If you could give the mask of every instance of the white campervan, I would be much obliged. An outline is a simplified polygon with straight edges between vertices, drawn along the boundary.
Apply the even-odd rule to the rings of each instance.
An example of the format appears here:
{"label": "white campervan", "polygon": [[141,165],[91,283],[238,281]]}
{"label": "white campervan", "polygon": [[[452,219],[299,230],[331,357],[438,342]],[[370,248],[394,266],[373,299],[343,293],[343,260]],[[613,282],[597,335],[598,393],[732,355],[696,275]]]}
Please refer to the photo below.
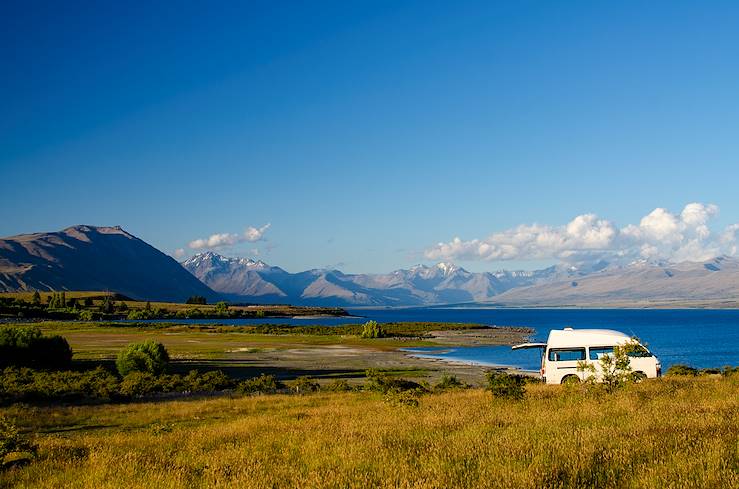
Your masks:
{"label": "white campervan", "polygon": [[[552,330],[546,343],[529,343],[513,346],[512,349],[539,348],[543,350],[541,365],[541,374],[544,381],[549,384],[559,384],[572,380],[579,381],[592,374],[587,372],[578,371],[578,363],[584,361],[594,366],[596,380],[601,376],[599,358],[606,354],[613,354],[614,346],[632,342],[631,337],[618,331],[597,329],[581,329],[565,328],[561,330]],[[629,353],[631,370],[637,375],[647,378],[655,378],[661,376],[661,363],[643,344]]]}

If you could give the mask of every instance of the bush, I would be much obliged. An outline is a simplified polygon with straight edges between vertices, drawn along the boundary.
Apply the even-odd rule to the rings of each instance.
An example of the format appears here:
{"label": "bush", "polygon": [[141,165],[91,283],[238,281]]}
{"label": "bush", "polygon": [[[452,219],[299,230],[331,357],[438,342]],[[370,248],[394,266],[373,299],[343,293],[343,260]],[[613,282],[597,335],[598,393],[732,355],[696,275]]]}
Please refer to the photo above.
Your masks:
{"label": "bush", "polygon": [[294,380],[290,386],[292,391],[299,394],[303,394],[313,392],[317,392],[320,388],[319,384],[309,377],[307,376],[300,376]]}
{"label": "bush", "polygon": [[124,377],[120,386],[121,395],[129,397],[140,397],[156,393],[163,393],[178,392],[182,393],[191,392],[216,392],[234,387],[234,381],[224,373],[220,371],[207,372],[202,374],[195,370],[191,370],[186,376],[177,374],[156,376],[148,372],[133,371]]}
{"label": "bush", "polygon": [[100,367],[92,370],[82,372],[68,371],[38,371],[27,368],[11,368],[4,369],[0,378],[0,401],[35,401],[87,399],[107,400],[116,396],[119,390],[119,383],[117,378],[108,371]]}
{"label": "bush", "polygon": [[681,364],[675,364],[670,367],[665,374],[667,376],[694,376],[698,375],[698,370],[695,368],[687,365]]}
{"label": "bush", "polygon": [[232,388],[234,387],[235,383],[228,375],[221,371],[212,371],[201,374],[195,370],[191,370],[183,379],[184,384],[187,386],[187,390],[193,392],[214,392]]}
{"label": "bush", "polygon": [[386,336],[386,333],[382,326],[377,323],[377,321],[372,320],[363,324],[363,328],[360,337],[363,338],[382,338]]}
{"label": "bush", "polygon": [[120,375],[124,377],[128,374],[135,371],[152,373],[157,375],[163,373],[169,361],[169,356],[167,351],[163,344],[151,340],[147,340],[143,342],[130,344],[118,354],[116,361],[116,366]]}
{"label": "bush", "polygon": [[442,391],[452,389],[457,389],[468,388],[467,384],[460,381],[456,376],[452,375],[444,374],[441,378],[439,382],[434,386],[434,391]]}
{"label": "bush", "polygon": [[35,456],[37,452],[37,447],[23,436],[18,429],[9,419],[4,416],[0,415],[0,466],[4,466],[6,457],[10,455],[20,455]]}
{"label": "bush", "polygon": [[48,337],[44,336],[39,328],[26,326],[1,326],[0,331],[0,367],[17,366],[24,366],[42,368],[65,368],[71,363],[72,351],[67,341],[63,337],[55,336]]}
{"label": "bush", "polygon": [[283,385],[272,375],[268,375],[262,374],[258,377],[245,380],[239,383],[236,388],[236,392],[244,394],[267,394],[276,393]]}
{"label": "bush", "polygon": [[491,371],[486,374],[488,384],[488,388],[491,392],[494,398],[498,398],[514,400],[523,400],[525,393],[525,386],[526,380],[524,376],[501,372]]}
{"label": "bush", "polygon": [[157,391],[157,378],[152,374],[148,372],[132,371],[125,376],[121,382],[119,391],[123,396],[132,397],[141,397]]}
{"label": "bush", "polygon": [[324,386],[322,389],[331,392],[347,392],[355,390],[345,379],[337,379],[332,382]]}
{"label": "bush", "polygon": [[365,386],[366,390],[381,392],[386,394],[390,392],[415,391],[419,393],[425,392],[429,389],[418,383],[404,379],[397,378],[393,378],[384,373],[374,369],[368,369],[365,374],[367,379]]}

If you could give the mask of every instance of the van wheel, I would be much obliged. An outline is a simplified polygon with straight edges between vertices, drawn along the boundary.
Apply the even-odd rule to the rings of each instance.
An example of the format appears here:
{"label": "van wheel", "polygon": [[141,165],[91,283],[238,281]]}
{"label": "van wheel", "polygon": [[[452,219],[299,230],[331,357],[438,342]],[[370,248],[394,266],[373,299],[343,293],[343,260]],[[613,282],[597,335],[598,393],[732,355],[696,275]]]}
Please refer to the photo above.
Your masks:
{"label": "van wheel", "polygon": [[566,385],[576,384],[580,383],[580,379],[578,376],[574,375],[567,375],[561,380],[561,384]]}
{"label": "van wheel", "polygon": [[644,372],[638,371],[631,373],[631,380],[636,383],[639,383],[647,379],[647,375]]}

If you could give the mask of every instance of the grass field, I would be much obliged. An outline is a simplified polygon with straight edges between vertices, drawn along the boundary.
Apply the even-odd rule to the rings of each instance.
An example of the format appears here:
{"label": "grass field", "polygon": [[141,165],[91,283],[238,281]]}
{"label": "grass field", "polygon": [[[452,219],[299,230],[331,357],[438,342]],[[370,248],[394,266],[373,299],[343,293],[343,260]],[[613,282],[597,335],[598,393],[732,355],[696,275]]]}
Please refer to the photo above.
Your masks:
{"label": "grass field", "polygon": [[33,435],[40,449],[38,459],[28,466],[0,472],[0,487],[184,488],[199,487],[574,487],[739,488],[739,376],[728,377],[664,378],[635,385],[611,395],[586,393],[578,388],[530,384],[525,401],[493,400],[489,393],[479,389],[425,395],[418,407],[398,406],[373,393],[322,393],[304,396],[286,395],[49,408],[11,407],[0,410]]}

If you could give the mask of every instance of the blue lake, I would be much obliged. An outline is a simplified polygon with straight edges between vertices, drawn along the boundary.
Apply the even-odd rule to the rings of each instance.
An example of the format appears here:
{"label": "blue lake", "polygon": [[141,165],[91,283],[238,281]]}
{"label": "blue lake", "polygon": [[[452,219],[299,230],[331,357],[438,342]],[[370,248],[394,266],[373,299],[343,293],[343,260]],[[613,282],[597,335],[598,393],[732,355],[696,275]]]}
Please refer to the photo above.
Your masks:
{"label": "blue lake", "polygon": [[[335,325],[350,323],[361,323],[369,319],[385,322],[406,321],[465,322],[504,326],[525,326],[535,329],[533,340],[545,341],[550,330],[571,326],[575,328],[602,328],[619,330],[638,337],[661,359],[664,369],[677,362],[701,368],[720,367],[727,365],[739,366],[739,310],[562,309],[466,309],[444,308],[410,308],[406,309],[349,309],[350,314],[362,317],[332,318],[229,320],[180,320],[176,322],[239,324],[272,323],[300,325],[315,324]],[[539,355],[537,350],[512,351],[509,347],[484,346],[476,347],[433,349],[417,349],[419,353],[450,359],[498,365],[509,365],[531,370],[539,370]]]}

